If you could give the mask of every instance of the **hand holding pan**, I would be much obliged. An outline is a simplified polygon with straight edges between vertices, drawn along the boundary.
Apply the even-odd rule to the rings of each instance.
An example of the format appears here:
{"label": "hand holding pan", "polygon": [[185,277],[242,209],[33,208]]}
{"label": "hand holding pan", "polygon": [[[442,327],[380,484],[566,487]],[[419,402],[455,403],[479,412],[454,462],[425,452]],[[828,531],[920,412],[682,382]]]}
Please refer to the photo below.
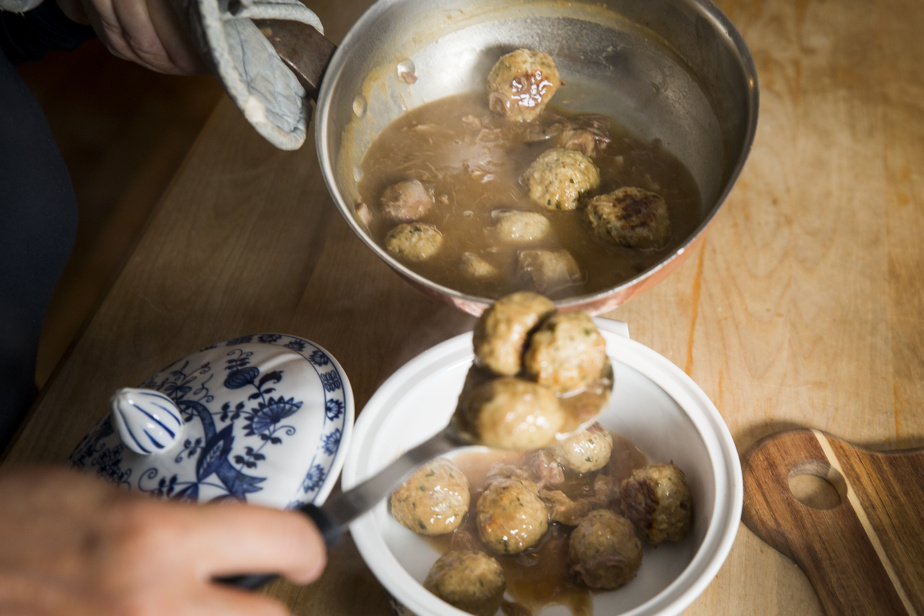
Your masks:
{"label": "hand holding pan", "polygon": [[253,127],[274,146],[286,150],[298,149],[304,142],[311,117],[310,99],[317,96],[321,78],[336,47],[323,36],[323,26],[315,14],[297,0],[231,0],[227,3],[216,0],[171,0],[174,8],[201,57],[219,78],[226,91]]}

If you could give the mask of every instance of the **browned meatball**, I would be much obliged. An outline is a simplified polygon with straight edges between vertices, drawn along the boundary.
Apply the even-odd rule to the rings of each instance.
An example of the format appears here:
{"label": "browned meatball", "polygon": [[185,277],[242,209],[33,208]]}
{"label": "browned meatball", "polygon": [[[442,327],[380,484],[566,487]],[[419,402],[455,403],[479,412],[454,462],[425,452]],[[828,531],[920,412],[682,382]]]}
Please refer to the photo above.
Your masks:
{"label": "browned meatball", "polygon": [[437,458],[420,467],[414,474],[391,495],[391,509],[393,517],[401,524],[417,533],[425,535],[439,535],[451,532],[460,525],[469,508],[470,500],[469,483],[464,473],[448,458]]}
{"label": "browned meatball", "polygon": [[555,443],[549,450],[551,456],[565,467],[582,474],[598,470],[608,463],[613,447],[613,438],[611,433],[596,421],[588,428]]}
{"label": "browned meatball", "polygon": [[520,451],[527,451],[547,446],[554,441],[556,435],[566,420],[565,412],[554,393],[542,385],[515,377],[497,377],[470,390],[460,402],[462,422],[457,424],[477,442],[488,447]]}
{"label": "browned meatball", "polygon": [[459,609],[478,616],[493,616],[500,607],[506,586],[502,567],[494,558],[480,551],[461,550],[446,552],[434,563],[424,581],[424,587],[442,600]]}
{"label": "browned meatball", "polygon": [[629,520],[608,509],[598,509],[590,513],[577,524],[569,539],[569,563],[582,582],[588,587],[594,589],[616,589],[634,579],[641,564],[642,554],[641,543],[635,533],[635,528]]}
{"label": "browned meatball", "polygon": [[494,302],[481,316],[476,324],[473,334],[473,347],[477,362],[482,366],[498,374],[512,376],[520,372],[523,349],[531,332],[543,318],[555,311],[554,302],[540,295],[529,292],[518,292],[503,297]]}
{"label": "browned meatball", "polygon": [[399,182],[385,189],[381,198],[382,213],[389,219],[400,222],[408,222],[420,219],[430,211],[434,204],[434,198],[432,192],[425,187],[423,183],[416,179]]}
{"label": "browned meatball", "polygon": [[637,188],[624,187],[608,194],[596,196],[588,203],[587,214],[595,234],[610,244],[646,250],[654,250],[664,247],[671,239],[671,225],[667,206],[663,198],[656,194]]}
{"label": "browned meatball", "polygon": [[544,52],[518,49],[501,57],[490,71],[487,81],[488,101],[491,110],[511,120],[519,122],[530,121],[538,117],[562,83],[557,69],[552,58]]}
{"label": "browned meatball", "polygon": [[659,463],[634,471],[630,477],[623,481],[620,492],[623,502],[624,513],[633,523],[649,544],[656,545],[665,540],[680,541],[686,536],[692,524],[693,508],[692,496],[686,483],[683,471],[673,463]]}
{"label": "browned meatball", "polygon": [[527,188],[529,196],[535,203],[551,210],[576,210],[581,196],[597,187],[601,183],[599,170],[590,158],[581,152],[562,148],[553,148],[542,153],[527,169],[523,176],[523,182]]}
{"label": "browned meatball", "polygon": [[555,313],[544,321],[531,337],[523,358],[524,371],[529,377],[559,393],[565,393],[578,390],[601,378],[608,363],[605,340],[590,316],[583,312]]}
{"label": "browned meatball", "polygon": [[563,249],[555,251],[540,249],[519,250],[517,257],[517,266],[516,275],[521,285],[538,293],[550,293],[582,281],[583,276],[579,265],[569,251]]}
{"label": "browned meatball", "polygon": [[517,554],[537,544],[548,529],[548,512],[545,504],[539,496],[537,485],[531,481],[518,477],[499,476],[491,479],[476,503],[476,526],[479,536],[488,548],[499,554]]}
{"label": "browned meatball", "polygon": [[389,231],[385,239],[385,247],[390,253],[399,258],[407,261],[418,262],[427,260],[439,252],[443,242],[443,236],[435,226],[424,223],[413,222],[401,224]]}

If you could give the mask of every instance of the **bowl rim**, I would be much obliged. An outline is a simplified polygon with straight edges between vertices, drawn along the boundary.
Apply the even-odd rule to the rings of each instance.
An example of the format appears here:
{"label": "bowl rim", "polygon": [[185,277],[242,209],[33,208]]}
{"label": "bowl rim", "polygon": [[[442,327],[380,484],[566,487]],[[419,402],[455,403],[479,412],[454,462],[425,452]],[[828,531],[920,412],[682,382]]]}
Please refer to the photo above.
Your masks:
{"label": "bowl rim", "polygon": [[[709,456],[715,489],[713,513],[700,545],[681,574],[659,593],[644,603],[624,612],[622,616],[644,616],[679,613],[697,598],[713,580],[729,554],[739,529],[743,499],[743,482],[740,461],[731,433],[714,404],[691,378],[666,358],[648,347],[617,333],[609,319],[594,317],[607,342],[607,351],[611,360],[625,364],[638,372],[664,391],[690,420],[698,433]],[[375,433],[380,422],[387,417],[390,399],[421,379],[473,358],[470,332],[458,335],[434,346],[410,360],[383,383],[370,399],[356,421],[352,441],[342,470],[341,482],[345,491],[378,469],[367,456],[368,450],[364,445]],[[417,614],[448,614],[462,616],[466,613],[449,606],[423,589],[419,582],[408,573],[389,549],[375,523],[374,511],[370,511],[351,523],[350,530],[360,554],[378,580],[395,599]],[[419,588],[421,593],[405,591]]]}

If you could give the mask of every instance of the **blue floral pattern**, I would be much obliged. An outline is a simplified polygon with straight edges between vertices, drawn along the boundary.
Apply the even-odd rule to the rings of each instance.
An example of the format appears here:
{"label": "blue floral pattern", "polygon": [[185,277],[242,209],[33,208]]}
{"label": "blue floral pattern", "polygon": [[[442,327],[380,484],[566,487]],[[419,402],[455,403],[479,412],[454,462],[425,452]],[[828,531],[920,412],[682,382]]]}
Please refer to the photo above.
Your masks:
{"label": "blue floral pattern", "polygon": [[[280,334],[264,334],[240,337],[206,348],[169,366],[140,386],[166,394],[179,408],[185,427],[184,437],[173,448],[158,456],[140,456],[122,444],[107,415],[98,422],[71,454],[71,465],[90,471],[126,487],[166,498],[194,501],[238,500],[290,508],[314,501],[323,487],[335,480],[353,420],[352,395],[335,361],[322,349],[307,340]],[[317,376],[313,387],[323,399],[307,398],[306,373]],[[280,493],[276,484],[284,478],[290,484]],[[300,370],[295,366],[309,365],[312,371]]]}

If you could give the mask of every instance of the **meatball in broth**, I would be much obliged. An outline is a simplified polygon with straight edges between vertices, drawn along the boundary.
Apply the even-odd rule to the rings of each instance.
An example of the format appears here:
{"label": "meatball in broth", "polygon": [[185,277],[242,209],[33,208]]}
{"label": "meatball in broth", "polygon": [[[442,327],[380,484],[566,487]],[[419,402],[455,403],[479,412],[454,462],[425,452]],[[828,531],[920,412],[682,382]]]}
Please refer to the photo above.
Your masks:
{"label": "meatball in broth", "polygon": [[595,422],[591,426],[564,439],[555,443],[549,450],[551,457],[563,467],[577,473],[583,474],[601,469],[609,462],[613,447],[613,438],[611,433],[599,423]]}
{"label": "meatball in broth", "polygon": [[650,544],[657,545],[663,541],[680,541],[685,538],[692,524],[693,508],[692,496],[686,483],[683,471],[673,463],[659,463],[633,472],[631,476],[622,483],[621,494],[625,514]]}
{"label": "meatball in broth", "polygon": [[443,242],[442,234],[434,225],[414,222],[402,224],[391,230],[385,238],[385,246],[388,251],[399,259],[414,262],[426,261],[439,252]]}
{"label": "meatball in broth", "polygon": [[529,480],[521,477],[512,477],[500,476],[491,478],[476,504],[476,527],[480,538],[485,545],[494,552],[500,554],[518,554],[538,543],[546,532],[549,524],[547,507],[540,497],[536,484]]}
{"label": "meatball in broth", "polygon": [[476,280],[493,279],[499,277],[499,269],[484,258],[471,252],[464,252],[460,259],[460,268],[462,272],[467,278]]}
{"label": "meatball in broth", "polygon": [[637,188],[621,188],[610,193],[594,197],[587,206],[587,214],[596,236],[614,245],[646,250],[652,250],[664,247],[671,238],[671,226],[667,206],[663,198],[654,193]]}
{"label": "meatball in broth", "polygon": [[408,480],[392,493],[390,501],[393,518],[407,528],[421,535],[440,535],[451,532],[460,525],[469,508],[470,500],[469,483],[464,473],[448,458],[437,458],[420,467]]}
{"label": "meatball in broth", "polygon": [[487,88],[490,109],[510,120],[518,122],[528,122],[537,118],[562,84],[558,71],[552,58],[545,52],[519,49],[502,56],[493,67],[487,78]]}
{"label": "meatball in broth", "polygon": [[423,584],[426,589],[454,607],[477,616],[493,616],[501,606],[506,585],[502,567],[494,558],[480,551],[468,550],[447,552],[438,559],[431,568]]}
{"label": "meatball in broth", "polygon": [[541,214],[532,212],[505,210],[501,210],[491,213],[494,220],[494,231],[498,240],[506,242],[520,244],[533,242],[544,238],[550,231],[551,225],[548,219]]}
{"label": "meatball in broth", "polygon": [[579,283],[584,279],[580,267],[569,251],[563,249],[555,251],[540,249],[520,250],[517,255],[517,279],[523,287],[539,293],[552,293]]}
{"label": "meatball in broth", "polygon": [[593,589],[618,589],[635,578],[642,561],[642,548],[634,527],[630,521],[608,509],[600,509],[591,512],[579,522],[569,538],[569,561],[572,568],[586,586]]}
{"label": "meatball in broth", "polygon": [[601,173],[591,158],[578,151],[559,148],[553,148],[542,153],[527,169],[522,180],[527,188],[529,196],[535,203],[549,210],[573,210],[578,207],[579,199],[585,194],[599,186]]}

